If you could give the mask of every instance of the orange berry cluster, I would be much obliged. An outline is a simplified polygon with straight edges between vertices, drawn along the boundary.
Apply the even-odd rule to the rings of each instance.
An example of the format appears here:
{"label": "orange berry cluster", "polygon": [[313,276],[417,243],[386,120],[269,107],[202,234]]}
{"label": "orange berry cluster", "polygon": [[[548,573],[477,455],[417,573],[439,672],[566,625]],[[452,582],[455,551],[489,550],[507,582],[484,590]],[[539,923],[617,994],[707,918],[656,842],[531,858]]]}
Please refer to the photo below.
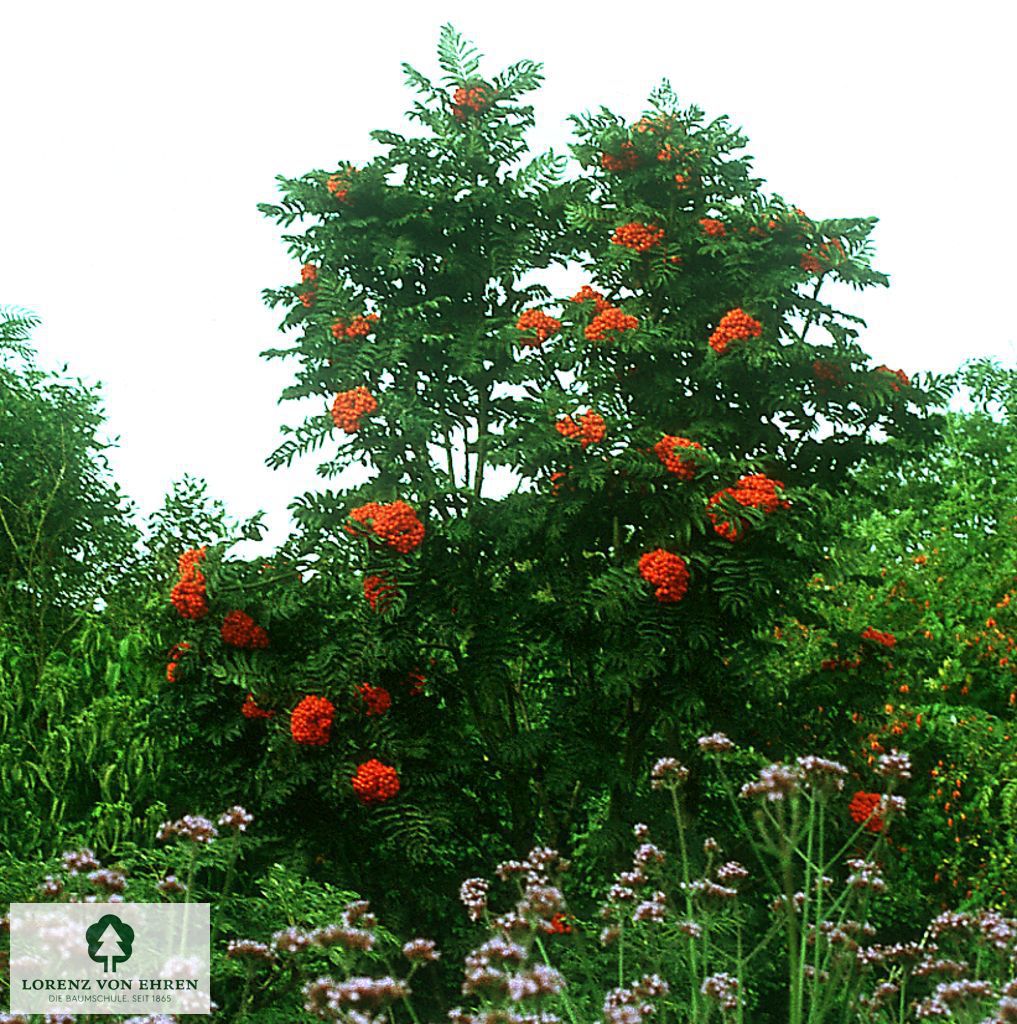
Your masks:
{"label": "orange berry cluster", "polygon": [[361,803],[367,806],[384,803],[397,795],[400,789],[400,782],[397,770],[373,758],[359,765],[352,779],[352,786],[355,794]]}
{"label": "orange berry cluster", "polygon": [[777,489],[785,487],[782,482],[768,478],[765,474],[755,473],[742,476],[735,485],[714,493],[708,501],[708,515],[716,533],[732,542],[739,540],[744,534],[747,527],[745,520],[735,516],[729,517],[722,509],[732,501],[743,507],[759,509],[768,514],[790,507],[790,503],[779,496]]}
{"label": "orange berry cluster", "polygon": [[875,833],[883,831],[885,822],[876,812],[881,801],[880,794],[859,791],[855,793],[849,805],[849,813],[853,821],[857,824],[865,823],[866,830]]}
{"label": "orange berry cluster", "polygon": [[241,708],[241,712],[245,718],[252,719],[266,719],[274,717],[276,711],[261,709],[256,702],[252,694],[249,693],[246,698]]}
{"label": "orange berry cluster", "polygon": [[170,596],[171,602],[181,617],[194,620],[202,619],[209,611],[207,600],[205,577],[198,567],[198,563],[206,558],[206,546],[199,549],[191,549],[183,553],[178,560],[178,568],[179,580],[172,590]]}
{"label": "orange berry cluster", "polygon": [[305,290],[299,293],[299,299],[303,305],[307,308],[311,307],[315,301],[316,295],[318,272],[317,267],[312,264],[304,264],[301,269],[301,282],[309,286]]}
{"label": "orange berry cluster", "polygon": [[220,630],[223,641],[230,646],[242,649],[263,649],[268,647],[269,641],[267,632],[260,626],[246,613],[240,610],[233,610],[226,615]]}
{"label": "orange berry cluster", "polygon": [[452,113],[458,122],[465,122],[470,114],[479,114],[486,110],[490,103],[490,93],[485,85],[475,85],[470,87],[460,87],[455,90],[452,99]]}
{"label": "orange berry cluster", "polygon": [[895,646],[897,641],[895,635],[889,632],[883,632],[869,626],[861,634],[862,640],[868,640],[891,649]]}
{"label": "orange berry cluster", "polygon": [[760,322],[752,317],[739,307],[729,311],[724,315],[709,339],[709,346],[719,355],[723,355],[733,342],[761,336],[762,326]]}
{"label": "orange berry cluster", "polygon": [[708,237],[715,238],[725,238],[727,234],[726,226],[723,221],[716,218],[706,217],[700,219],[699,223],[703,231]]}
{"label": "orange berry cluster", "polygon": [[331,328],[331,332],[337,340],[349,340],[359,337],[363,337],[370,333],[379,319],[378,314],[368,314],[363,316],[359,315],[352,318],[348,323],[343,319],[336,319]]}
{"label": "orange berry cluster", "polygon": [[675,451],[676,448],[683,449],[703,449],[701,444],[680,436],[664,435],[654,446],[654,451],[657,457],[667,470],[684,480],[691,480],[696,474],[696,462],[694,457],[681,458]]}
{"label": "orange berry cluster", "polygon": [[597,313],[614,308],[610,302],[606,300],[602,294],[588,285],[583,285],[577,293],[570,297],[570,301],[574,303],[583,303],[592,300],[595,304],[595,309]]}
{"label": "orange berry cluster", "polygon": [[387,577],[379,575],[368,575],[363,582],[363,593],[372,611],[383,613],[387,610],[398,595],[398,584]]}
{"label": "orange berry cluster", "polygon": [[620,145],[618,155],[605,152],[601,154],[601,165],[604,170],[615,173],[621,173],[636,168],[639,163],[639,155],[631,142],[625,141]]}
{"label": "orange berry cluster", "polygon": [[357,686],[357,690],[364,704],[367,717],[379,716],[383,714],[390,708],[392,701],[389,691],[383,687],[375,687],[365,682]]}
{"label": "orange berry cluster", "polygon": [[847,255],[842,243],[837,239],[831,240],[803,253],[800,260],[800,267],[809,274],[824,274],[831,269],[846,260]]}
{"label": "orange berry cluster", "polygon": [[555,423],[556,430],[564,437],[569,438],[580,438],[583,450],[591,444],[601,442],[606,435],[606,425],[602,416],[591,409],[578,418],[578,422],[571,416],[564,416]]}
{"label": "orange berry cluster", "polygon": [[561,327],[561,321],[552,317],[537,309],[523,311],[517,322],[516,329],[522,331],[534,331],[533,336],[522,339],[522,346],[532,348],[538,348],[551,336],[559,331]]}
{"label": "orange berry cluster", "polygon": [[358,526],[347,524],[346,531],[354,535],[363,535],[364,531],[357,526],[367,527],[378,539],[401,554],[406,554],[418,547],[423,539],[426,530],[411,506],[400,500],[389,503],[370,502],[351,511],[350,516]]}
{"label": "orange berry cluster", "polygon": [[690,578],[687,564],[682,557],[672,552],[659,548],[641,555],[638,567],[641,577],[655,587],[655,598],[662,603],[676,603],[682,600],[686,595]]}
{"label": "orange berry cluster", "polygon": [[176,672],[179,662],[186,651],[190,649],[190,644],[185,641],[173,645],[168,653],[168,662],[166,668],[166,678],[168,682],[176,682]]}
{"label": "orange berry cluster", "polygon": [[305,695],[293,710],[290,722],[291,735],[297,744],[313,746],[324,746],[329,742],[335,709],[333,704],[328,699],[314,695]]}
{"label": "orange berry cluster", "polygon": [[883,373],[891,376],[896,379],[890,383],[891,390],[899,392],[901,386],[909,387],[911,382],[908,376],[901,369],[893,370],[884,364],[876,368],[876,372]]}
{"label": "orange berry cluster", "polygon": [[360,429],[360,416],[369,415],[378,409],[378,403],[365,386],[359,386],[348,391],[342,392],[337,395],[331,409],[331,417],[336,427],[347,433],[354,433]]}
{"label": "orange berry cluster", "polygon": [[355,175],[359,172],[353,167],[349,167],[329,177],[326,184],[327,189],[338,201],[343,202],[348,201],[348,194]]}
{"label": "orange berry cluster", "polygon": [[588,341],[599,342],[605,340],[610,334],[636,329],[640,325],[637,317],[625,313],[617,307],[607,306],[594,317],[584,330],[584,336]]}
{"label": "orange berry cluster", "polygon": [[660,243],[664,236],[664,228],[637,222],[633,222],[617,227],[611,239],[612,243],[643,253]]}

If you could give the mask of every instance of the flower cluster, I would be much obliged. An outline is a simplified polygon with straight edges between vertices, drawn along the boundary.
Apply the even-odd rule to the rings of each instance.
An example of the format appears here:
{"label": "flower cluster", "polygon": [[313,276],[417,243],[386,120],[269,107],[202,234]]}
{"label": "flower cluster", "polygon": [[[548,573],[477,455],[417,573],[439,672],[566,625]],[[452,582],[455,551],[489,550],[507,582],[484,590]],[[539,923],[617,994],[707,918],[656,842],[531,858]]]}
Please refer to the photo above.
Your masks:
{"label": "flower cluster", "polygon": [[639,163],[639,156],[631,141],[623,141],[615,154],[603,152],[600,158],[601,167],[608,172],[619,173],[634,169]]}
{"label": "flower cluster", "polygon": [[727,234],[726,226],[722,221],[716,218],[706,217],[700,219],[699,223],[703,231],[708,237],[715,238],[725,238]]}
{"label": "flower cluster", "polygon": [[591,444],[598,443],[603,440],[606,435],[606,425],[602,416],[591,409],[581,415],[577,420],[567,415],[558,420],[555,425],[556,430],[564,437],[572,439],[580,438],[582,449],[586,448]]}
{"label": "flower cluster", "polygon": [[638,568],[642,578],[655,587],[654,595],[660,603],[676,603],[682,600],[687,593],[690,575],[687,564],[681,556],[661,548],[641,555]]}
{"label": "flower cluster", "polygon": [[329,742],[335,709],[333,703],[326,698],[315,695],[306,695],[295,707],[291,715],[290,726],[292,737],[299,745],[324,746]]}
{"label": "flower cluster", "polygon": [[241,708],[241,712],[245,718],[252,719],[267,719],[275,716],[276,711],[263,709],[258,705],[254,698],[253,694],[248,693]]}
{"label": "flower cluster", "polygon": [[383,687],[377,687],[365,682],[358,685],[356,689],[362,700],[365,710],[365,714],[370,717],[383,715],[391,706],[392,700],[389,691]]}
{"label": "flower cluster", "polygon": [[740,507],[757,509],[767,514],[790,507],[790,503],[778,495],[778,488],[783,489],[783,484],[760,473],[743,475],[735,485],[714,493],[709,499],[707,513],[716,533],[732,542],[739,540],[747,528],[746,520],[737,516],[732,516],[724,510],[733,502]]}
{"label": "flower cluster", "polygon": [[638,222],[633,222],[619,226],[614,232],[611,239],[612,244],[622,246],[633,250],[639,253],[644,253],[660,243],[664,236],[664,229],[658,226],[648,225]]}
{"label": "flower cluster", "polygon": [[719,355],[723,355],[733,342],[759,337],[762,332],[762,324],[739,307],[726,312],[709,338],[709,346]]}
{"label": "flower cluster", "polygon": [[175,821],[166,821],[161,824],[156,837],[158,841],[163,842],[175,837],[187,840],[198,845],[207,845],[213,842],[218,835],[218,831],[210,820],[201,816],[188,814]]}
{"label": "flower cluster", "polygon": [[339,202],[347,202],[349,190],[357,173],[356,169],[351,166],[347,166],[337,173],[329,177],[326,184],[327,189]]}
{"label": "flower cluster", "polygon": [[249,824],[254,820],[253,815],[246,811],[246,809],[239,805],[233,805],[221,814],[218,820],[219,827],[229,828],[236,832],[245,832]]}
{"label": "flower cluster", "polygon": [[691,480],[695,475],[697,466],[694,457],[683,458],[676,453],[675,449],[702,449],[702,445],[683,437],[665,434],[654,446],[653,450],[659,460],[669,472],[686,481]]}
{"label": "flower cluster", "polygon": [[178,665],[185,652],[190,649],[190,643],[183,641],[172,646],[169,651],[167,657],[166,676],[167,682],[175,682]]}
{"label": "flower cluster", "polygon": [[365,527],[371,531],[378,540],[402,554],[406,554],[418,547],[424,538],[425,528],[418,518],[414,509],[404,501],[398,500],[390,503],[369,502],[351,511],[350,517],[356,525],[348,523],[345,528],[353,536],[364,535],[364,531],[359,527]]}
{"label": "flower cluster", "polygon": [[584,330],[584,336],[588,341],[599,342],[614,334],[637,329],[639,325],[638,317],[625,313],[618,307],[608,306],[598,312]]}
{"label": "flower cluster", "polygon": [[177,612],[184,618],[195,620],[203,618],[208,612],[205,576],[198,567],[199,562],[205,559],[207,550],[204,546],[198,549],[191,549],[183,553],[178,560],[178,581],[171,591],[170,599]]}
{"label": "flower cluster", "polygon": [[453,116],[461,123],[466,121],[471,114],[481,114],[487,109],[491,102],[491,96],[487,86],[480,84],[469,86],[459,87],[454,91],[451,103]]}
{"label": "flower cluster", "polygon": [[379,804],[389,801],[397,795],[400,789],[400,781],[397,769],[373,758],[358,765],[352,780],[353,791],[360,802],[366,806]]}
{"label": "flower cluster", "polygon": [[521,342],[524,347],[533,348],[540,348],[546,340],[560,330],[562,322],[537,309],[531,309],[523,312],[516,323],[516,329],[520,331],[533,332],[530,336],[524,337]]}
{"label": "flower cluster", "polygon": [[338,393],[331,408],[331,417],[336,427],[348,433],[354,433],[360,429],[360,418],[365,415],[369,415],[378,409],[378,403],[365,386],[359,386],[350,390]]}
{"label": "flower cluster", "polygon": [[893,633],[880,631],[870,626],[861,633],[861,638],[891,649],[896,645],[896,638]]}
{"label": "flower cluster", "polygon": [[331,334],[338,340],[350,340],[360,337],[364,337],[371,332],[379,319],[378,314],[355,315],[349,322],[341,318],[336,320],[331,327]]}
{"label": "flower cluster", "polygon": [[386,575],[379,575],[373,574],[365,577],[363,581],[363,593],[371,610],[380,613],[384,613],[398,596],[399,592],[397,583]]}
{"label": "flower cluster", "polygon": [[264,628],[256,624],[254,620],[246,613],[240,610],[233,610],[227,614],[222,624],[220,631],[223,641],[230,646],[242,649],[265,649],[269,643],[268,635]]}

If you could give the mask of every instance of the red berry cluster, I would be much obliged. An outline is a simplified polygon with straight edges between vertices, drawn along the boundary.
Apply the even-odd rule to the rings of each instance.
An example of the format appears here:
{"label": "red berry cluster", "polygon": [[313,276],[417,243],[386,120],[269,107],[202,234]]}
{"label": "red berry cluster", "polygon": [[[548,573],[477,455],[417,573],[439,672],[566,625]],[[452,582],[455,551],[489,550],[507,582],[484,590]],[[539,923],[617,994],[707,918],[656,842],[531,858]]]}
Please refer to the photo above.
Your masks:
{"label": "red berry cluster", "polygon": [[760,322],[752,317],[739,307],[729,311],[724,315],[709,339],[710,347],[719,355],[723,355],[733,342],[761,336],[762,326]]}
{"label": "red berry cluster", "polygon": [[620,173],[633,169],[639,165],[639,155],[631,142],[625,141],[620,145],[618,154],[613,154],[605,152],[601,154],[600,162],[603,169],[609,172]]}
{"label": "red berry cluster", "polygon": [[456,88],[452,98],[452,114],[460,123],[465,122],[471,114],[481,114],[487,109],[491,101],[490,93],[487,87],[482,84]]}
{"label": "red berry cluster", "polygon": [[353,790],[360,802],[366,806],[383,803],[396,796],[400,788],[400,782],[397,770],[373,758],[359,765],[352,779]]}
{"label": "red berry cluster", "polygon": [[331,409],[331,417],[336,427],[347,433],[354,433],[360,429],[360,417],[373,413],[378,407],[378,402],[363,385],[338,394],[335,399]]}
{"label": "red berry cluster", "polygon": [[376,575],[369,575],[364,578],[363,587],[364,596],[371,610],[380,613],[384,613],[396,598],[399,592],[397,583],[386,576]]}
{"label": "red berry cluster", "polygon": [[803,253],[800,259],[800,267],[809,274],[824,274],[847,259],[847,255],[842,243],[837,239],[833,239],[829,242],[822,244]]}
{"label": "red berry cluster", "polygon": [[301,282],[308,286],[305,290],[299,293],[299,298],[302,304],[307,308],[312,306],[316,297],[318,271],[316,266],[312,264],[304,264],[301,269]]}
{"label": "red berry cluster", "polygon": [[593,410],[589,410],[578,418],[578,422],[571,416],[565,416],[558,420],[555,425],[557,431],[566,438],[580,438],[583,450],[591,444],[601,442],[606,435],[606,424],[602,416]]}
{"label": "red berry cluster", "polygon": [[292,737],[299,745],[324,746],[329,742],[335,709],[333,704],[328,699],[314,695],[305,695],[293,710],[290,723]]}
{"label": "red berry cluster", "polygon": [[682,600],[686,595],[690,578],[687,564],[681,556],[659,548],[641,555],[638,568],[642,578],[655,587],[655,598],[662,603],[676,603]]}
{"label": "red berry cluster", "polygon": [[352,167],[348,167],[329,177],[326,184],[328,190],[339,202],[347,202],[349,190],[352,184],[354,177],[358,173],[356,169]]}
{"label": "red berry cluster", "polygon": [[402,554],[406,554],[418,547],[422,541],[425,533],[425,528],[418,518],[414,509],[404,501],[398,500],[388,503],[370,502],[351,511],[350,518],[358,525],[346,524],[346,531],[354,535],[365,535],[359,527],[366,527],[382,542]]}
{"label": "red berry cluster", "polygon": [[240,610],[233,610],[226,615],[220,630],[223,641],[230,646],[243,649],[262,649],[268,647],[269,641],[267,632],[260,626],[246,613]]}
{"label": "red berry cluster", "polygon": [[664,229],[660,227],[637,222],[633,222],[617,227],[611,239],[612,243],[643,253],[660,243],[664,236]]}
{"label": "red berry cluster", "polygon": [[882,818],[876,813],[881,801],[881,794],[859,791],[854,794],[849,806],[849,813],[853,821],[857,824],[865,823],[866,830],[875,833],[883,831],[885,824]]}
{"label": "red berry cluster", "polygon": [[562,912],[555,912],[547,922],[544,930],[548,934],[570,934],[574,930],[567,915]]}
{"label": "red berry cluster", "polygon": [[365,682],[357,686],[357,690],[362,699],[367,717],[379,716],[384,714],[390,707],[392,702],[391,696],[388,690],[382,687],[377,687]]}
{"label": "red berry cluster", "polygon": [[725,238],[727,234],[726,226],[723,221],[716,218],[706,217],[700,219],[699,223],[703,231],[708,237],[715,238]]}
{"label": "red berry cluster", "polygon": [[910,387],[910,379],[901,369],[893,370],[889,367],[885,365],[878,366],[875,372],[887,374],[895,379],[890,382],[891,389],[896,392],[900,391],[901,386],[906,387]]}
{"label": "red berry cluster", "polygon": [[418,669],[413,669],[408,672],[404,682],[410,696],[420,696],[425,692],[426,682],[426,678],[422,672]]}
{"label": "red berry cluster", "polygon": [[342,318],[336,320],[331,327],[331,332],[337,340],[349,340],[359,337],[363,337],[370,333],[380,318],[377,314],[355,315],[348,323]]}
{"label": "red berry cluster", "polygon": [[746,521],[725,511],[732,501],[742,507],[759,509],[768,514],[790,507],[790,503],[779,496],[777,488],[784,488],[783,483],[769,478],[764,474],[756,473],[742,476],[735,485],[714,493],[708,501],[708,515],[716,533],[732,542],[739,540],[744,534],[747,527]]}
{"label": "red berry cluster", "polygon": [[176,682],[176,671],[179,663],[185,652],[190,649],[190,644],[185,641],[173,645],[170,649],[167,656],[168,660],[166,668],[166,678],[168,682]]}
{"label": "red berry cluster", "polygon": [[249,693],[246,698],[241,708],[241,712],[245,718],[252,719],[268,719],[274,717],[276,711],[262,709],[256,702],[252,694]]}
{"label": "red berry cluster", "polygon": [[205,576],[198,567],[198,563],[206,558],[206,550],[204,546],[198,549],[191,549],[183,553],[178,560],[178,568],[179,580],[171,591],[170,600],[181,617],[194,620],[202,619],[208,612]]}
{"label": "red berry cluster", "polygon": [[896,645],[897,639],[893,633],[880,631],[870,626],[861,633],[862,640],[868,640],[885,647],[891,649]]}
{"label": "red berry cluster", "polygon": [[583,303],[592,300],[595,304],[595,309],[597,313],[613,308],[612,304],[604,298],[602,294],[588,285],[583,285],[577,293],[570,297],[570,301],[574,303]]}
{"label": "red berry cluster", "polygon": [[701,444],[680,436],[664,435],[655,445],[653,449],[657,457],[667,470],[684,480],[691,480],[695,475],[697,466],[694,456],[683,458],[676,453],[675,449],[703,449]]}
{"label": "red berry cluster", "polygon": [[625,313],[617,307],[608,306],[598,312],[585,329],[584,336],[588,341],[599,342],[604,340],[612,334],[638,328],[639,322],[636,317]]}
{"label": "red berry cluster", "polygon": [[552,317],[537,309],[523,311],[517,322],[516,329],[522,331],[532,331],[533,335],[522,339],[522,346],[530,348],[539,348],[551,336],[559,331],[561,327],[561,321]]}

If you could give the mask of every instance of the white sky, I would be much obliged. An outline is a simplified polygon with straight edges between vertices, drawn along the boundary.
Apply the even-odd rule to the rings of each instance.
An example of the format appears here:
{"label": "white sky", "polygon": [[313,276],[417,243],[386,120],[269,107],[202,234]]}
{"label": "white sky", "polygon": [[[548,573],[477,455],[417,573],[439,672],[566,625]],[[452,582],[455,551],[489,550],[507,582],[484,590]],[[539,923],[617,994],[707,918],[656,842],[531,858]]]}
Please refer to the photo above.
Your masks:
{"label": "white sky", "polygon": [[0,96],[4,155],[0,159],[0,301],[32,307],[45,321],[35,339],[46,364],[67,361],[74,373],[105,382],[117,477],[146,512],[158,505],[171,480],[187,472],[205,477],[237,516],[265,507],[276,540],[285,532],[289,498],[316,483],[310,466],[272,473],[262,463],[279,438],[278,425],[297,414],[275,403],[290,370],[258,360],[258,351],[278,343],[277,313],[260,305],[260,289],[294,281],[296,268],[255,203],[275,199],[274,178],[370,157],[369,129],[398,128],[410,97],[401,84],[400,60],[433,73],[438,26],[449,19],[487,55],[489,73],[522,56],[544,61],[547,84],[536,98],[539,149],[568,142],[566,115],[603,104],[633,119],[661,76],[711,116],[727,113],[749,134],[758,172],[778,191],[816,217],[877,214],[878,266],[892,275],[892,288],[852,297],[850,308],[870,320],[864,344],[877,360],[907,370],[952,368],[968,354],[1014,360],[1013,285],[1015,248],[1013,42],[1017,19],[1002,3],[857,2],[655,3],[633,0],[609,7],[515,0],[509,3],[190,2],[0,2]]}

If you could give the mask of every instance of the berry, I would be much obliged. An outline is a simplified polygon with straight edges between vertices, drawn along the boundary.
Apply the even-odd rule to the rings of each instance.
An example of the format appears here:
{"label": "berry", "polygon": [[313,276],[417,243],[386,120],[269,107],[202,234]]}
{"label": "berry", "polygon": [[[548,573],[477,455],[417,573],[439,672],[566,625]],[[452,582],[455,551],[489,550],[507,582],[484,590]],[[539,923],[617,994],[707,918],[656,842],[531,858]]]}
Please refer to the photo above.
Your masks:
{"label": "berry", "polygon": [[576,303],[584,303],[588,301],[594,301],[597,314],[614,307],[607,301],[602,294],[588,285],[583,285],[577,293],[571,297],[569,301]]}
{"label": "berry", "polygon": [[423,673],[418,669],[412,669],[407,674],[404,683],[408,690],[410,696],[421,696],[425,691],[426,683],[426,679]]}
{"label": "berry", "polygon": [[471,114],[481,114],[487,109],[491,101],[490,92],[485,84],[476,84],[471,86],[458,87],[455,91],[451,100],[453,117],[461,123],[465,122]]}
{"label": "berry", "polygon": [[591,444],[601,442],[606,435],[606,425],[602,416],[594,411],[590,410],[580,416],[578,422],[570,416],[565,416],[558,420],[555,425],[557,431],[566,438],[580,438],[583,450]]}
{"label": "berry", "polygon": [[179,662],[186,651],[190,649],[190,644],[185,641],[173,645],[168,652],[168,662],[166,668],[166,678],[168,682],[176,682],[176,672]]}
{"label": "berry", "polygon": [[339,202],[348,202],[348,194],[355,175],[359,172],[353,167],[348,167],[329,177],[326,184],[328,190]]}
{"label": "berry", "polygon": [[365,386],[359,386],[348,391],[342,392],[337,395],[331,409],[331,417],[336,427],[347,433],[354,433],[360,429],[360,416],[369,415],[378,409],[378,403]]}
{"label": "berry", "polygon": [[379,716],[383,714],[390,708],[392,701],[389,691],[382,687],[375,687],[365,682],[357,686],[357,690],[361,697],[365,708],[365,712],[368,717]]}
{"label": "berry", "polygon": [[696,472],[696,462],[694,457],[688,456],[684,459],[676,454],[676,449],[697,449],[702,450],[702,445],[683,437],[669,435],[665,435],[655,445],[653,449],[658,458],[668,471],[687,481],[692,479]]}
{"label": "berry", "polygon": [[849,806],[849,813],[853,821],[857,824],[865,823],[866,830],[875,833],[883,831],[885,822],[875,813],[882,799],[879,794],[860,791],[854,794]]}
{"label": "berry", "polygon": [[267,632],[260,626],[245,612],[238,610],[233,610],[226,615],[220,630],[223,641],[230,646],[242,649],[262,649],[267,647],[269,643]]}
{"label": "berry", "polygon": [[760,322],[749,315],[739,307],[729,311],[724,315],[709,339],[710,347],[719,355],[723,355],[732,342],[760,336],[762,332],[762,326]]}
{"label": "berry", "polygon": [[842,243],[837,239],[833,239],[828,243],[824,243],[803,253],[800,259],[800,266],[806,273],[821,275],[845,261],[847,256]]}
{"label": "berry", "polygon": [[587,340],[596,342],[603,341],[612,332],[621,332],[629,330],[635,330],[639,325],[638,319],[634,316],[624,313],[621,309],[611,306],[601,309],[585,329],[584,335]]}
{"label": "berry", "polygon": [[677,554],[659,548],[641,555],[638,568],[642,578],[655,587],[655,598],[662,603],[677,603],[685,597],[689,582],[689,572],[686,561]]}
{"label": "berry", "polygon": [[337,340],[349,340],[359,337],[363,337],[370,333],[380,318],[377,314],[355,315],[348,323],[342,318],[338,319],[332,324],[331,332]]}
{"label": "berry", "polygon": [[601,154],[600,160],[602,168],[608,172],[619,173],[634,169],[639,163],[639,155],[630,141],[621,142],[617,155],[605,152]]}
{"label": "berry", "polygon": [[637,222],[633,222],[617,227],[611,239],[612,243],[643,253],[660,243],[664,236],[664,229],[658,226],[648,225]]}
{"label": "berry", "polygon": [[376,575],[369,575],[363,579],[363,592],[371,610],[383,614],[397,597],[399,592],[397,583],[386,576]]}
{"label": "berry", "polygon": [[181,616],[188,619],[197,620],[202,618],[208,613],[209,607],[207,601],[205,577],[198,567],[198,563],[205,559],[207,550],[204,546],[198,549],[191,549],[183,553],[178,560],[179,581],[173,588],[170,596],[171,602]]}
{"label": "berry", "polygon": [[768,514],[790,507],[790,503],[778,495],[777,489],[784,487],[783,483],[769,478],[762,473],[743,475],[734,486],[714,493],[709,499],[707,515],[713,524],[715,532],[733,542],[738,540],[743,536],[748,525],[745,520],[737,516],[727,517],[721,510],[733,502],[743,507],[759,509]]}
{"label": "berry", "polygon": [[418,547],[422,541],[425,533],[425,528],[418,518],[413,508],[405,502],[398,500],[387,504],[370,502],[351,511],[350,517],[357,525],[347,524],[345,528],[352,535],[365,535],[359,527],[366,527],[382,542],[402,554],[406,554]]}
{"label": "berry", "polygon": [[246,698],[241,708],[241,712],[247,719],[267,719],[273,717],[276,712],[271,710],[265,710],[259,707],[255,701],[253,695],[249,693]]}
{"label": "berry", "polygon": [[699,222],[703,231],[708,237],[715,238],[725,238],[727,234],[726,225],[720,220],[715,218],[708,217],[701,218]]}
{"label": "berry", "polygon": [[352,779],[352,786],[355,794],[361,803],[367,806],[386,802],[396,796],[400,789],[400,782],[397,770],[373,758],[359,765]]}
{"label": "berry", "polygon": [[909,378],[902,369],[894,370],[884,364],[876,368],[875,372],[885,374],[892,378],[890,382],[890,388],[895,392],[899,392],[902,386],[909,387],[911,382]]}
{"label": "berry", "polygon": [[295,742],[302,745],[323,746],[329,742],[335,707],[327,698],[314,695],[305,695],[293,710],[290,723],[291,733]]}
{"label": "berry", "polygon": [[558,332],[561,327],[561,322],[539,310],[531,309],[523,312],[517,321],[516,329],[522,331],[534,331],[533,335],[522,339],[522,346],[530,348],[539,348],[552,335]]}
{"label": "berry", "polygon": [[879,631],[870,626],[861,633],[861,638],[892,649],[896,645],[897,639],[893,633]]}

